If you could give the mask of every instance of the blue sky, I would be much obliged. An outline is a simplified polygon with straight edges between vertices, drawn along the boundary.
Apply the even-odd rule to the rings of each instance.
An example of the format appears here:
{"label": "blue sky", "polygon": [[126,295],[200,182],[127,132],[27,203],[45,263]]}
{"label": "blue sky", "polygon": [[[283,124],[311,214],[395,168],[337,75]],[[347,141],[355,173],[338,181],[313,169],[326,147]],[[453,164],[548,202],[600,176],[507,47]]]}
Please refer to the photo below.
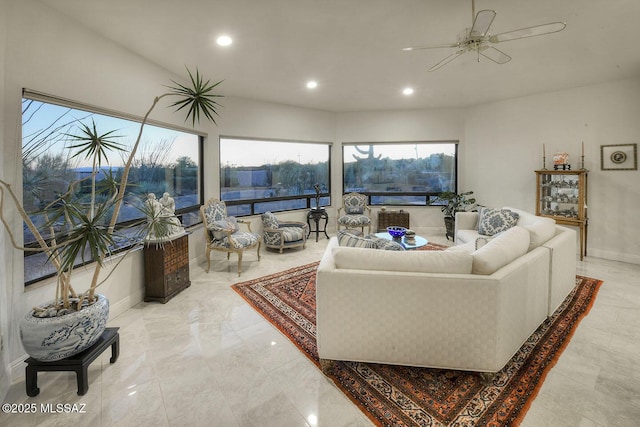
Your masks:
{"label": "blue sky", "polygon": [[[98,132],[102,134],[116,129],[115,135],[123,136],[115,140],[131,147],[134,143],[140,128],[140,124],[135,122],[99,114],[93,114],[83,111],[57,105],[35,101],[24,116],[22,131],[24,144],[24,138],[50,126],[55,121],[57,126],[70,123],[74,120],[80,120],[91,127],[91,119],[95,121]],[[143,141],[158,141],[163,138],[173,142],[171,149],[165,158],[167,162],[172,163],[179,157],[188,156],[197,164],[198,160],[198,137],[195,135],[150,125],[145,125],[143,135]],[[79,134],[77,125],[72,125],[61,130],[60,140],[47,151],[60,152],[65,148],[64,133]],[[119,154],[110,157],[113,166],[122,165]],[[77,166],[88,166],[87,162],[82,162]]]}

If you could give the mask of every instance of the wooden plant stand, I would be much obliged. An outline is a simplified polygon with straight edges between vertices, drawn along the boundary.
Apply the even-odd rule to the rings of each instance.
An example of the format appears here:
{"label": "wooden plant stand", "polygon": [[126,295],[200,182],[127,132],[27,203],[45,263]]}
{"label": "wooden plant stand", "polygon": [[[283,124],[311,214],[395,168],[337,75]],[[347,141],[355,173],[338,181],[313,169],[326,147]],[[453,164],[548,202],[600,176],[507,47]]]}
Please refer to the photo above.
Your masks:
{"label": "wooden plant stand", "polygon": [[39,361],[30,357],[24,361],[28,364],[26,368],[26,392],[28,396],[33,397],[38,395],[40,391],[37,385],[37,376],[39,371],[75,371],[77,378],[78,395],[85,395],[88,390],[88,369],[90,364],[105,350],[111,345],[112,355],[110,359],[110,363],[115,363],[119,355],[119,340],[118,327],[108,327],[99,338],[94,345],[80,353],[61,360],[47,362],[43,361]]}

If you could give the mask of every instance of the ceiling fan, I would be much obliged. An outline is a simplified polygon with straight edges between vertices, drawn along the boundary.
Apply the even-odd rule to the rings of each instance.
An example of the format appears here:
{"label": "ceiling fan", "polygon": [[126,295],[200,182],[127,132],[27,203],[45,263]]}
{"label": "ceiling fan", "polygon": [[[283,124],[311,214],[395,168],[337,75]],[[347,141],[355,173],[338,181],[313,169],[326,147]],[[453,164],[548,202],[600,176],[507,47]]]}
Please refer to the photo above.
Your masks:
{"label": "ceiling fan", "polygon": [[519,39],[543,35],[562,31],[567,25],[563,22],[556,22],[527,27],[493,35],[488,32],[497,13],[493,10],[482,10],[475,14],[475,0],[472,0],[472,15],[473,21],[471,29],[466,29],[463,33],[458,42],[441,45],[405,47],[401,50],[408,51],[443,48],[459,48],[456,51],[428,69],[429,72],[434,71],[449,63],[463,54],[469,52],[477,52],[479,63],[481,56],[499,64],[504,64],[511,60],[510,56],[493,46],[498,43]]}

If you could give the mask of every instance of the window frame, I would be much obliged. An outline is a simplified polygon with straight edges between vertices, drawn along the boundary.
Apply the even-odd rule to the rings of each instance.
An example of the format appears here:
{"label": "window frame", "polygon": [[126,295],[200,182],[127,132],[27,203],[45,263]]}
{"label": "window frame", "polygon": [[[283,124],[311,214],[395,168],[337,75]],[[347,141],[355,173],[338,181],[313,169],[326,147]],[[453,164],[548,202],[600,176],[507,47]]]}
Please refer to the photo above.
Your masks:
{"label": "window frame", "polygon": [[[239,217],[246,216],[256,216],[266,211],[255,207],[261,203],[278,202],[285,202],[291,200],[305,200],[303,207],[296,207],[289,209],[273,209],[268,211],[275,212],[289,212],[304,209],[311,209],[315,204],[314,200],[317,194],[304,194],[288,196],[281,196],[258,198],[250,198],[235,200],[225,200],[223,197],[223,192],[225,180],[223,176],[224,171],[222,153],[222,146],[223,140],[239,140],[248,141],[256,143],[284,143],[312,145],[321,145],[326,147],[327,151],[327,176],[326,191],[320,193],[321,201],[321,206],[331,206],[331,174],[332,142],[266,138],[247,137],[220,135],[218,147],[219,167],[219,188],[220,200],[224,201],[228,209],[230,215]],[[248,205],[248,212],[239,212],[236,207]]]}
{"label": "window frame", "polygon": [[[188,230],[201,224],[202,220],[199,213],[200,207],[204,202],[204,146],[207,134],[193,129],[165,123],[148,118],[145,124],[175,132],[186,133],[197,137],[197,145],[198,153],[197,157],[198,165],[196,180],[197,184],[197,200],[196,204],[178,208],[174,213],[183,224],[184,217],[188,215],[194,220],[183,226]],[[53,95],[23,87],[21,100],[29,100],[81,111],[96,115],[100,115],[132,122],[139,126],[143,122],[143,117],[93,105],[87,103]],[[25,287],[38,283],[55,276],[55,272],[44,274],[32,279],[27,280],[25,275]],[[137,246],[141,246],[144,242],[140,241],[130,245],[121,245],[113,250],[112,255],[119,254]],[[126,228],[140,221],[140,219],[132,219],[116,223],[116,230]],[[83,262],[79,260],[73,269],[93,263],[94,259]],[[27,257],[42,254],[25,251],[24,255],[25,265]],[[22,142],[23,127],[21,124],[20,129],[20,139]],[[25,246],[38,246],[37,243],[25,243]],[[21,189],[24,191],[24,182]],[[22,172],[22,165],[19,166]]]}
{"label": "window frame", "polygon": [[[442,192],[410,191],[356,191],[367,196],[368,205],[373,206],[400,206],[407,207],[432,206],[440,204],[436,197]],[[431,145],[452,144],[454,147],[454,183],[452,191],[457,192],[458,185],[459,159],[459,140],[435,140],[433,141],[390,141],[368,142],[344,142],[341,144],[342,148],[342,193],[345,194],[353,190],[347,190],[345,176],[346,171],[345,158],[345,147],[362,146],[376,146],[413,145],[418,144]],[[377,203],[374,198],[378,196],[399,196],[424,197],[424,202],[419,204],[413,203],[393,203],[383,202]]]}

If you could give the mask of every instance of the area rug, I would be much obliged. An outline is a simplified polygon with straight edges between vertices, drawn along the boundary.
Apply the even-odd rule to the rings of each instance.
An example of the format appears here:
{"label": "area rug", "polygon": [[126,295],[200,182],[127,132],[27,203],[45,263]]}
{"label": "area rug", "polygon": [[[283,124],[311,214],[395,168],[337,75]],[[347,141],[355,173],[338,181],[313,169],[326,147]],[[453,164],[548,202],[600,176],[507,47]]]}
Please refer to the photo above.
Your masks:
{"label": "area rug", "polygon": [[[564,350],[580,321],[590,310],[602,281],[576,275],[576,287],[552,317],[538,329],[490,383],[483,382],[479,375],[471,372],[352,362],[337,362],[329,378],[378,426],[518,426],[542,384],[546,375]],[[315,315],[315,286],[316,272],[319,261],[260,278],[233,285],[234,290],[292,341],[314,364],[320,368],[316,344]],[[442,249],[436,245],[425,249]]]}

